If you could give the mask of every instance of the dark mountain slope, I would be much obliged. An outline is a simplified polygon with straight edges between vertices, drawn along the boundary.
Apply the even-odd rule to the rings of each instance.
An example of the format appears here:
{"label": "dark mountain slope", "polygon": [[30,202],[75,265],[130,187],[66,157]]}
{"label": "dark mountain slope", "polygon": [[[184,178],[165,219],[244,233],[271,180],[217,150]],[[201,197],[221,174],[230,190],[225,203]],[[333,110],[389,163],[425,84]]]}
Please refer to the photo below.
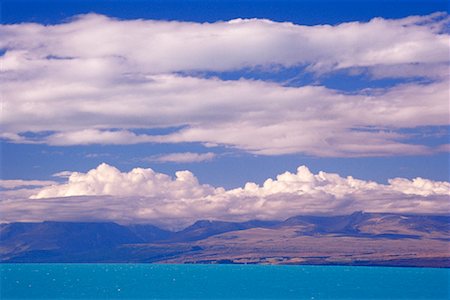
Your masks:
{"label": "dark mountain slope", "polygon": [[[309,257],[314,257],[320,252],[332,257],[334,248],[342,245],[341,249],[349,252],[338,259],[350,263],[353,257],[371,257],[386,251],[385,255],[380,258],[381,262],[392,255],[399,259],[406,258],[414,264],[414,255],[420,256],[422,261],[430,258],[436,266],[450,257],[450,216],[415,215],[357,212],[347,216],[296,216],[283,221],[265,221],[253,220],[239,223],[231,222],[201,220],[178,232],[167,231],[149,224],[121,225],[109,222],[56,222],[0,224],[0,261],[5,262],[149,262],[228,261],[233,257],[254,257],[256,262],[265,262],[268,255],[279,257],[295,257],[288,263],[305,261],[312,262],[300,254],[306,251]],[[404,256],[395,252],[398,247],[409,249]],[[275,259],[268,261],[273,263],[284,261]],[[253,261],[245,258],[247,262]]]}
{"label": "dark mountain slope", "polygon": [[25,245],[33,249],[44,249],[55,248],[71,250],[75,251],[89,249],[110,247],[121,244],[134,243],[142,243],[144,241],[127,228],[114,223],[76,222],[50,222],[46,221],[41,223],[14,223],[3,225],[0,230],[0,242],[4,245],[10,244]]}
{"label": "dark mountain slope", "polygon": [[196,222],[192,225],[184,229],[173,234],[167,242],[187,242],[201,240],[211,236],[223,233],[232,231],[236,231],[259,227],[271,227],[280,223],[277,221],[264,221],[254,220],[240,223],[219,221],[200,220]]}
{"label": "dark mountain slope", "polygon": [[307,226],[307,230],[304,232],[317,233],[330,233],[351,234],[355,234],[359,232],[358,225],[368,220],[374,216],[370,213],[356,212],[350,215],[334,216],[298,216],[292,217],[278,225],[281,226],[289,226],[300,225]]}
{"label": "dark mountain slope", "polygon": [[143,241],[147,243],[151,243],[169,239],[173,236],[174,232],[164,230],[156,226],[149,224],[132,224],[127,226],[127,228],[139,238]]}
{"label": "dark mountain slope", "polygon": [[19,223],[3,224],[0,228],[0,254],[3,260],[8,260],[17,256],[18,261],[31,262],[38,261],[64,261],[75,256],[86,253],[90,256],[113,248],[119,245],[128,244],[144,243],[142,239],[127,228],[114,223],[76,222],[44,222],[40,223]]}

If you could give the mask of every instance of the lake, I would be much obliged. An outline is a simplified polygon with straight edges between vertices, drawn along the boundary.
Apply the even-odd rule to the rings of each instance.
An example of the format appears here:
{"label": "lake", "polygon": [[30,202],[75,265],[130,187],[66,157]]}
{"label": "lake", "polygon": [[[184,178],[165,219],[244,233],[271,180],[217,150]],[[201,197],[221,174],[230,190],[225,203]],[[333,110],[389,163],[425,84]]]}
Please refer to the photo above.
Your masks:
{"label": "lake", "polygon": [[169,265],[147,264],[1,264],[0,299],[181,299],[253,299],[257,298],[274,299],[449,299],[449,281],[450,269],[426,268],[324,266],[278,266],[256,265]]}

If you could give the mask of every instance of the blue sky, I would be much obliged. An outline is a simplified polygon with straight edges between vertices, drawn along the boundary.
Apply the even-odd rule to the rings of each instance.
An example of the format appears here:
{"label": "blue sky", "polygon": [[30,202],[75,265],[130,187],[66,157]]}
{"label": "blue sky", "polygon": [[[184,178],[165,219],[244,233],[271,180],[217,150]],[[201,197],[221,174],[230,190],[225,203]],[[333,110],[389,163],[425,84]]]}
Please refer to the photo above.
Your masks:
{"label": "blue sky", "polygon": [[[437,180],[448,180],[448,155],[444,153],[429,155],[418,155],[353,158],[322,158],[300,153],[276,156],[257,156],[233,149],[214,149],[218,153],[227,153],[223,156],[212,161],[200,163],[150,163],[139,160],[153,155],[175,152],[202,152],[209,151],[198,143],[162,144],[149,143],[123,146],[93,145],[70,147],[58,147],[42,145],[15,144],[3,141],[2,150],[2,178],[7,179],[23,178],[30,179],[34,178],[49,179],[50,175],[63,169],[68,170],[86,171],[104,161],[125,169],[129,169],[135,166],[150,166],[159,171],[172,173],[176,170],[187,168],[194,171],[202,182],[230,187],[240,186],[247,181],[260,182],[285,170],[294,170],[298,165],[305,164],[315,171],[322,170],[384,182],[388,178],[421,176]],[[138,18],[162,20],[176,20],[200,22],[212,22],[237,18],[265,18],[282,22],[287,21],[305,25],[332,24],[355,21],[364,22],[376,17],[391,18],[400,18],[412,15],[424,15],[448,9],[446,1],[63,1],[4,1],[2,7],[2,23],[37,22],[47,24],[55,24],[66,21],[74,15],[93,12],[123,19],[133,19]],[[299,72],[299,67],[292,67],[274,72],[252,69],[229,72],[201,72],[201,76],[216,76],[229,80],[243,78],[270,80],[289,85],[299,86],[313,83],[344,91],[352,92],[367,88],[383,88],[406,82],[425,80],[420,78],[384,78],[373,80],[366,74],[351,76],[346,72],[337,72],[316,78],[313,74]],[[448,128],[442,126],[435,130],[444,133],[434,138],[423,139],[419,142],[427,144],[448,142]],[[436,129],[428,126],[427,131],[433,131]]]}
{"label": "blue sky", "polygon": [[375,17],[398,18],[414,15],[424,15],[439,11],[448,11],[449,7],[447,1],[433,0],[426,1],[416,0],[371,0],[357,1],[321,0],[291,1],[281,0],[277,1],[265,0],[260,1],[246,0],[241,1],[237,0],[213,0],[209,1],[189,0],[129,1],[116,1],[112,0],[98,1],[77,0],[59,1],[51,1],[39,0],[35,1],[19,0],[4,0],[2,4],[2,23],[35,22],[53,24],[77,14],[93,12],[126,19],[134,19],[139,18],[163,20],[176,20],[200,22],[212,22],[237,18],[266,18],[276,21],[288,21],[305,25],[328,24],[335,24],[354,21],[367,21]]}
{"label": "blue sky", "polygon": [[[125,173],[134,168],[148,168],[173,177],[176,171],[189,169],[202,184],[231,189],[242,187],[248,182],[262,183],[287,171],[303,179],[297,168],[305,164],[313,174],[323,171],[375,182],[399,191],[387,180],[398,177],[408,180],[419,177],[444,182],[449,180],[448,44],[449,22],[447,1],[108,1],[2,1],[0,57],[3,62],[4,102],[1,143],[1,178],[10,188],[15,180],[33,180],[64,184],[68,178],[52,176],[63,171],[86,173],[104,163]],[[37,195],[68,196],[59,190]],[[98,173],[116,171],[104,167]]]}

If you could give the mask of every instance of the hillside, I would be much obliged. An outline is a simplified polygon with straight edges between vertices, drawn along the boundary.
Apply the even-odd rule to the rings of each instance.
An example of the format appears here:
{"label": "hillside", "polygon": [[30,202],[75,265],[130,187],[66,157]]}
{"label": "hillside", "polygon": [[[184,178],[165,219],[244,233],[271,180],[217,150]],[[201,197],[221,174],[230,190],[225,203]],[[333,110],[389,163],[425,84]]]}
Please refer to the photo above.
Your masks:
{"label": "hillside", "polygon": [[201,220],[180,231],[174,232],[165,230],[150,224],[119,225],[115,223],[56,222],[0,224],[0,261],[5,262],[130,262],[173,263],[245,263],[377,265],[427,266],[450,267],[450,216],[411,215],[357,212],[350,215],[340,216],[296,216],[283,221],[262,221],[254,220],[241,223]]}

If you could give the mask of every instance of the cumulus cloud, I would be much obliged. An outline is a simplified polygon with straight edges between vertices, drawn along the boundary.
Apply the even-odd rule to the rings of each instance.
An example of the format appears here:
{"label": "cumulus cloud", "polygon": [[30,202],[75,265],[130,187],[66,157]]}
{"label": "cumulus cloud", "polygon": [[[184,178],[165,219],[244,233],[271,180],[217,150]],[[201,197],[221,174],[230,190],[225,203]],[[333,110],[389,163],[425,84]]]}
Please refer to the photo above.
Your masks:
{"label": "cumulus cloud", "polygon": [[279,175],[274,179],[268,179],[261,185],[249,182],[240,188],[227,190],[200,183],[190,171],[175,172],[175,178],[149,169],[136,168],[128,172],[121,172],[116,168],[106,164],[102,164],[86,173],[73,172],[65,183],[48,186],[35,190],[27,200],[22,192],[17,194],[1,194],[2,221],[61,220],[107,220],[126,223],[153,223],[171,227],[184,226],[198,219],[212,219],[238,221],[253,219],[281,219],[300,214],[342,214],[360,210],[378,212],[427,213],[450,213],[450,183],[417,178],[412,180],[401,178],[391,179],[387,185],[324,172],[313,173],[305,166],[299,167],[295,173],[287,172]]}
{"label": "cumulus cloud", "polygon": [[176,197],[180,199],[192,197],[202,197],[211,192],[212,188],[206,185],[199,185],[198,181],[194,175],[188,171],[180,171],[175,173],[176,177],[173,181],[170,176],[161,173],[157,173],[150,169],[136,168],[127,173],[122,173],[116,168],[104,163],[86,173],[73,172],[69,175],[67,183],[60,185],[53,185],[41,190],[38,194],[32,196],[31,198],[42,198],[92,195],[135,196],[170,198]]}
{"label": "cumulus cloud", "polygon": [[182,152],[184,153],[171,153],[163,155],[155,156],[154,156],[144,159],[151,162],[163,162],[182,163],[199,162],[212,160],[216,155],[215,154],[211,152],[204,153]]}
{"label": "cumulus cloud", "polygon": [[[426,16],[416,16],[394,20],[377,18],[365,23],[355,22],[336,25],[307,26],[256,19],[209,23],[175,22],[144,20],[119,20],[96,14],[81,15],[56,26],[29,23],[0,26],[0,48],[6,51],[0,58],[2,68],[0,77],[2,98],[1,138],[18,143],[42,143],[53,145],[164,143],[196,142],[229,146],[253,153],[268,155],[302,153],[318,156],[370,156],[431,153],[437,150],[417,143],[412,145],[401,129],[422,126],[448,125],[448,34],[445,29],[450,19],[445,12]],[[245,68],[274,68],[299,66],[317,74],[344,69],[364,69],[375,77],[427,77],[428,83],[411,83],[378,90],[364,90],[350,94],[320,86],[287,87],[275,83],[252,80],[225,80],[187,76],[193,71],[227,71]],[[181,128],[177,131],[163,135],[139,133],[134,129]],[[37,133],[32,139],[25,133]]]}
{"label": "cumulus cloud", "polygon": [[405,194],[425,196],[436,195],[449,195],[450,187],[450,183],[446,182],[437,182],[419,177],[412,180],[402,178],[398,178],[390,179],[389,182],[393,190],[401,192]]}

